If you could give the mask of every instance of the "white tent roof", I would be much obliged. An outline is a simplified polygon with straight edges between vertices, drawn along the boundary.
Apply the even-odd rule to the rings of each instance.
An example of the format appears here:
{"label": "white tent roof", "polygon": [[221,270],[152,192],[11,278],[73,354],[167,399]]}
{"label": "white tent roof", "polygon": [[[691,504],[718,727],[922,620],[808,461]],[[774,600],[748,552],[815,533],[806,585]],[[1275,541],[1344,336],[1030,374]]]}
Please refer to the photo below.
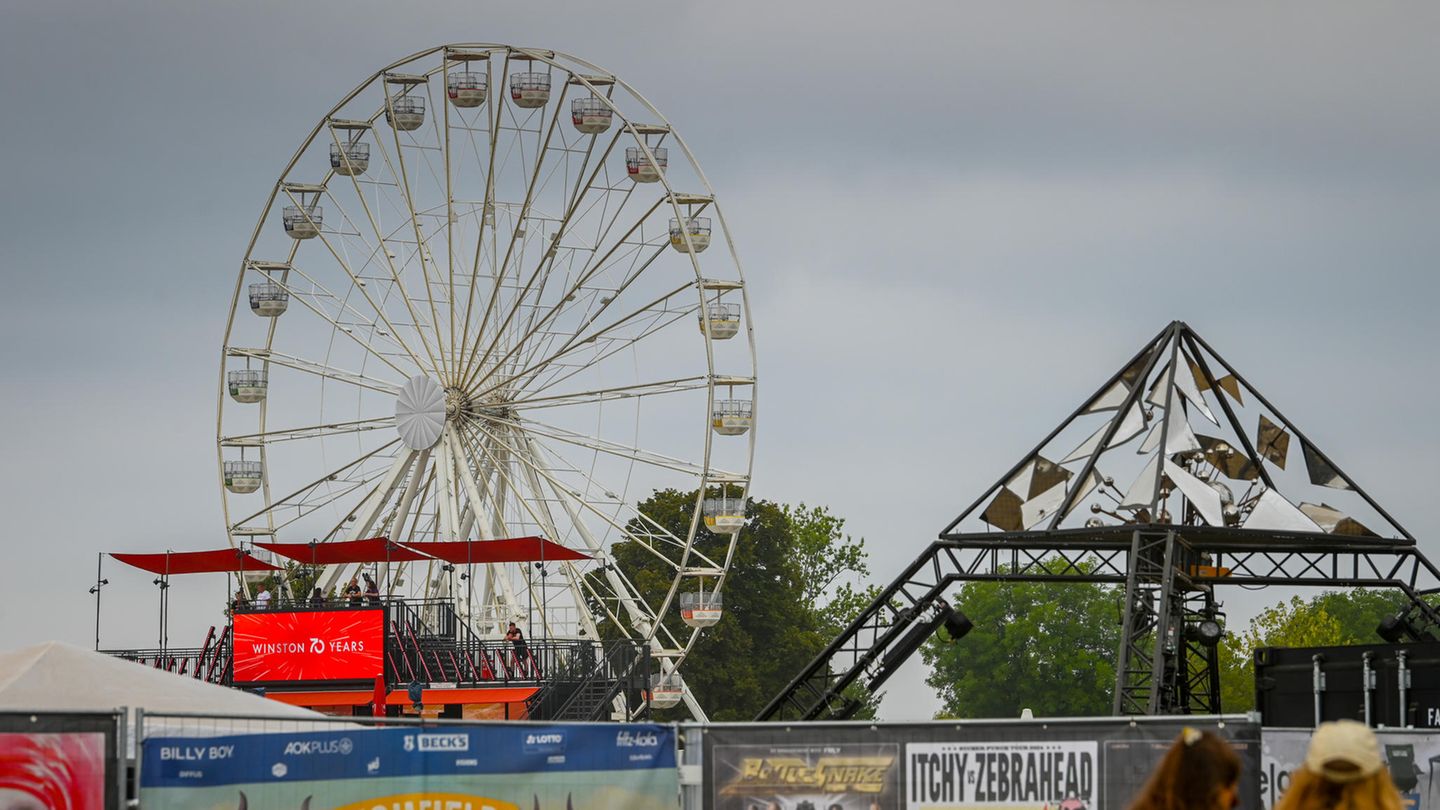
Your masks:
{"label": "white tent roof", "polygon": [[0,710],[112,710],[123,706],[158,713],[193,713],[278,718],[316,718],[324,715],[240,691],[155,669],[62,642],[52,641],[0,654]]}

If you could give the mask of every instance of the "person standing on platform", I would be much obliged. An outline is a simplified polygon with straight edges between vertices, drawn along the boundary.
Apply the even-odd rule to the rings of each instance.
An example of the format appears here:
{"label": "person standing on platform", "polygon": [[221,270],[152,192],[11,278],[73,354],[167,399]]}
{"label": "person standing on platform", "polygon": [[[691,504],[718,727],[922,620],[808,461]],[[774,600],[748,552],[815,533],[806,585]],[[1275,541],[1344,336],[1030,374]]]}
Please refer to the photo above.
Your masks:
{"label": "person standing on platform", "polygon": [[352,576],[345,588],[344,592],[345,596],[348,600],[350,607],[360,607],[363,605],[362,592],[356,577]]}
{"label": "person standing on platform", "polygon": [[1231,810],[1239,805],[1239,777],[1243,763],[1230,744],[1216,734],[1186,726],[1158,764],[1144,788],[1129,806],[1129,810]]}
{"label": "person standing on platform", "polygon": [[310,606],[313,608],[319,608],[324,607],[325,601],[324,595],[322,589],[318,587],[315,587],[310,598]]}
{"label": "person standing on platform", "polygon": [[262,584],[260,592],[255,595],[256,608],[259,610],[264,610],[270,607],[271,594],[267,585]]}
{"label": "person standing on platform", "polygon": [[1303,765],[1292,773],[1288,788],[1274,806],[1275,810],[1402,810],[1402,799],[1382,758],[1376,736],[1364,723],[1345,719],[1321,724],[1315,731]]}
{"label": "person standing on platform", "polygon": [[381,605],[380,593],[377,582],[367,573],[363,574],[365,582],[365,595],[369,604],[375,606]]}
{"label": "person standing on platform", "polygon": [[528,665],[529,655],[528,648],[523,633],[513,621],[509,624],[505,637],[512,645],[517,671],[526,672],[530,669]]}

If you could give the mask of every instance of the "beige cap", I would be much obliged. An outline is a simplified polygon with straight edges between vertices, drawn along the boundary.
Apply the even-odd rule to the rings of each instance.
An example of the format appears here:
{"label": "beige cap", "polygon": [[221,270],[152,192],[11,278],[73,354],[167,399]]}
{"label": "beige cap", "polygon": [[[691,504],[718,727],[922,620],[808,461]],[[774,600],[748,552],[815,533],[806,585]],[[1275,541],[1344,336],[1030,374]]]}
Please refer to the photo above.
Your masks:
{"label": "beige cap", "polygon": [[1324,777],[1331,782],[1343,784],[1368,777],[1380,771],[1384,765],[1375,735],[1367,726],[1357,721],[1345,719],[1321,724],[1314,733],[1304,763],[1307,769]]}

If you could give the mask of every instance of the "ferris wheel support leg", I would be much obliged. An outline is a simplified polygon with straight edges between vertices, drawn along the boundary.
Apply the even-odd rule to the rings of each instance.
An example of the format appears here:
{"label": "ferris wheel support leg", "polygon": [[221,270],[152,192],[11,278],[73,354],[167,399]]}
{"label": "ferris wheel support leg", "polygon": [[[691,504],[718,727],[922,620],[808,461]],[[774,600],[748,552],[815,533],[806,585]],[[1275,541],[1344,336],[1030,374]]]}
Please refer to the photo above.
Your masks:
{"label": "ferris wheel support leg", "polygon": [[[418,491],[431,454],[429,449],[418,451],[413,468],[413,472],[408,479],[400,501],[391,517],[382,527],[382,532],[398,542],[403,542],[405,538],[400,536]],[[388,561],[383,568],[382,581],[386,583],[387,594],[393,595],[393,580],[391,576],[391,565]]]}
{"label": "ferris wheel support leg", "polygon": [[[417,455],[416,451],[406,450],[402,455],[398,456],[379,485],[356,513],[356,523],[349,533],[347,540],[355,540],[364,539],[375,526],[381,512],[390,499],[410,468]],[[334,588],[346,570],[346,565],[331,566],[324,588],[328,592]],[[325,575],[323,568],[320,575]]]}
{"label": "ferris wheel support leg", "polygon": [[[457,466],[457,472],[466,495],[471,511],[475,515],[474,523],[483,541],[495,539],[488,521],[484,519],[482,511],[486,506],[478,483],[468,462],[464,462],[465,456],[463,445],[453,424],[446,424],[444,442],[452,449],[452,456],[461,462]],[[516,605],[515,597],[508,576],[500,578],[503,597],[509,607]],[[487,565],[487,587],[493,579],[491,566]],[[485,511],[493,513],[493,508]]]}

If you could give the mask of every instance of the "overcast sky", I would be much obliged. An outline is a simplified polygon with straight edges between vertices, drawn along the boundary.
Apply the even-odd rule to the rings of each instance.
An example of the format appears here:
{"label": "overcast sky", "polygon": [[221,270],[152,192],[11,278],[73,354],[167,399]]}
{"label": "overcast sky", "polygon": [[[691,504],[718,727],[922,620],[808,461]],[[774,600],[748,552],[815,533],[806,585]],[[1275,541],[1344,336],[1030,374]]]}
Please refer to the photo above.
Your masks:
{"label": "overcast sky", "polygon": [[[607,67],[642,91],[686,136],[724,206],[750,286],[763,399],[753,495],[829,506],[869,543],[878,580],[885,580],[1169,319],[1186,319],[1440,559],[1435,511],[1437,284],[1440,225],[1440,4],[1406,2],[1165,3],[523,2],[97,3],[7,1],[0,8],[0,273],[1,416],[11,433],[0,474],[7,556],[0,566],[0,649],[51,638],[90,644],[95,603],[87,597],[98,551],[212,548],[225,543],[213,452],[216,366],[234,276],[259,209],[284,163],[333,101],[386,62],[443,41],[490,41],[563,50]],[[145,576],[109,566],[105,646],[152,644],[155,590]],[[175,610],[196,627],[216,622],[223,582],[178,586]],[[928,716],[934,702],[911,695],[922,674],[917,663],[892,685],[887,717]]]}

